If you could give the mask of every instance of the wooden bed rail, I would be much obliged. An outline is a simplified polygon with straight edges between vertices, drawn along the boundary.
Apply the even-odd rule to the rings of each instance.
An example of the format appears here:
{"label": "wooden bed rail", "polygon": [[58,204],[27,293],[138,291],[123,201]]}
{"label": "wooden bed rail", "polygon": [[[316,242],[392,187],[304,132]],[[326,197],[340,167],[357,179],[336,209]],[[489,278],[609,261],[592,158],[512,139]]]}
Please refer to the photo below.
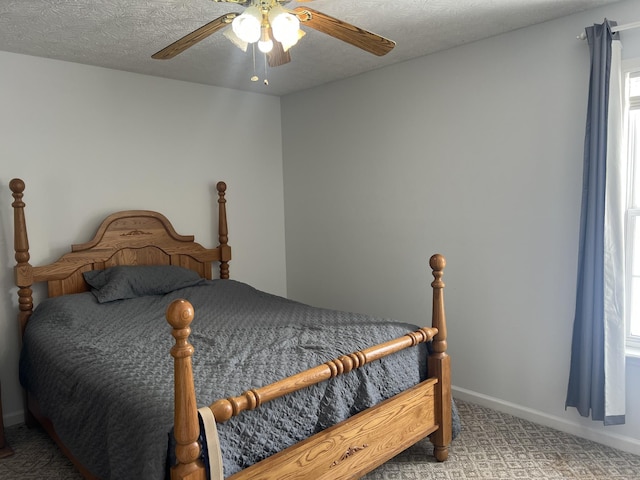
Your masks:
{"label": "wooden bed rail", "polygon": [[415,345],[431,340],[438,331],[432,328],[423,328],[396,339],[353,353],[343,356],[260,388],[248,390],[239,396],[218,400],[208,407],[213,411],[217,423],[222,423],[246,410],[252,410],[267,402],[340,375],[345,374],[366,364]]}
{"label": "wooden bed rail", "polygon": [[[432,340],[433,351],[428,360],[429,377],[438,379],[435,388],[435,407],[437,422],[440,427],[430,437],[434,447],[434,455],[439,462],[446,460],[451,439],[451,413],[450,362],[446,350],[447,344],[442,275],[446,262],[442,255],[436,254],[429,259],[434,278],[431,285],[433,289],[432,328],[423,328],[399,338],[340,357],[263,387],[249,390],[239,396],[218,400],[209,406],[213,412],[217,423],[226,421],[244,411],[254,409],[266,402],[337,376],[409,347]],[[177,445],[176,450],[177,465],[172,468],[172,480],[192,479],[197,480],[207,478],[199,458],[200,448],[198,443],[199,427],[191,360],[194,350],[187,340],[191,330],[189,326],[194,316],[193,306],[187,301],[180,299],[171,303],[167,310],[167,321],[172,327],[176,343],[170,352],[175,359],[175,415],[174,433]]]}

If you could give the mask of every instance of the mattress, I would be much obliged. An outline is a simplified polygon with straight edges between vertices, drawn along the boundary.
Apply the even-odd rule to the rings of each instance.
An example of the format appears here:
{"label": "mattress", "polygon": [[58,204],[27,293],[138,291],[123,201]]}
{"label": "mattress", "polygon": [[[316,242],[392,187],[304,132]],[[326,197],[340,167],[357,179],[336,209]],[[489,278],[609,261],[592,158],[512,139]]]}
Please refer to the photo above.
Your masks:
{"label": "mattress", "polygon": [[[51,420],[58,435],[79,461],[96,476],[105,479],[164,479],[167,466],[167,439],[173,423],[173,360],[169,352],[174,343],[164,311],[173,299],[184,298],[192,303],[195,313],[190,340],[195,349],[193,364],[198,406],[259,387],[346,354],[404,335],[419,326],[382,318],[318,308],[269,294],[235,280],[200,280],[192,285],[157,294],[135,293],[128,298],[100,301],[95,291],[46,299],[34,310],[25,333],[20,362],[20,383],[37,398],[42,414]],[[362,368],[276,400],[218,425],[225,477],[232,474],[362,410],[396,394],[426,378],[426,346],[420,345],[367,365]]]}

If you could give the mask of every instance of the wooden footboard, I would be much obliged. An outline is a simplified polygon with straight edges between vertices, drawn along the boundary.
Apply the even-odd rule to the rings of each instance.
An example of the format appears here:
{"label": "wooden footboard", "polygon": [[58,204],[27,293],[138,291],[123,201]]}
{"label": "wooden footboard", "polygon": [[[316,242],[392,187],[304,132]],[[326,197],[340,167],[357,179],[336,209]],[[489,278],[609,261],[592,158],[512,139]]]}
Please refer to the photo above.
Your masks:
{"label": "wooden footboard", "polygon": [[[257,408],[263,403],[361,367],[368,363],[412,346],[432,340],[433,352],[428,358],[429,379],[416,386],[354,416],[248,468],[231,476],[228,480],[313,478],[332,480],[358,478],[385,462],[419,440],[429,435],[434,446],[434,455],[439,462],[446,460],[451,439],[451,413],[450,362],[446,350],[446,322],[445,318],[442,275],[446,263],[443,255],[434,255],[429,262],[434,273],[432,328],[423,328],[399,338],[361,351],[346,355],[264,387],[250,390],[239,396],[216,401],[210,407],[218,423],[223,422],[243,411]],[[172,480],[198,480],[207,478],[204,465],[199,460],[200,446],[198,442],[199,429],[191,360],[194,349],[189,343],[190,325],[194,312],[190,303],[184,300],[176,300],[167,309],[167,319],[171,326],[176,343],[170,352],[175,360],[175,410],[174,415],[177,465],[172,468]]]}

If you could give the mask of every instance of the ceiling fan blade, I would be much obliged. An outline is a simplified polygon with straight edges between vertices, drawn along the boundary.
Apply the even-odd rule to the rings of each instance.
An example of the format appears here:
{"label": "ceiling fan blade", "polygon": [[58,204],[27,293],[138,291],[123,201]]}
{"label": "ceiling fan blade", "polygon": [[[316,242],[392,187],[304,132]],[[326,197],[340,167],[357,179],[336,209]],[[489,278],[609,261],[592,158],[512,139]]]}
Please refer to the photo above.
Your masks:
{"label": "ceiling fan blade", "polygon": [[312,9],[305,7],[298,7],[293,10],[298,17],[302,25],[305,25],[376,55],[382,56],[390,52],[395,46],[395,42],[386,38],[342,21],[338,19]]}
{"label": "ceiling fan blade", "polygon": [[152,55],[153,59],[170,59],[221,29],[229,25],[239,13],[228,13],[221,16],[181,38],[168,46]]}
{"label": "ceiling fan blade", "polygon": [[285,51],[281,43],[275,40],[272,50],[267,54],[268,64],[271,67],[275,67],[283,65],[291,61],[291,57],[289,51]]}
{"label": "ceiling fan blade", "polygon": [[271,28],[272,27],[268,27],[268,36],[273,40],[273,46],[270,52],[265,55],[267,55],[268,65],[271,67],[275,67],[283,65],[291,61],[291,57],[289,51],[284,49],[282,43],[274,39]]}

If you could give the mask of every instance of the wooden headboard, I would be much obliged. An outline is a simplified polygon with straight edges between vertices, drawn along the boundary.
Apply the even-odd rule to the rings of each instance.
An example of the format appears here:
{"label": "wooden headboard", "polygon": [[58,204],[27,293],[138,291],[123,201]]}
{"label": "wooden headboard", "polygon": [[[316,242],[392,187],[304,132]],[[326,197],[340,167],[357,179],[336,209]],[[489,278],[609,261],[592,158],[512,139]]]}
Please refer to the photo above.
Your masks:
{"label": "wooden headboard", "polygon": [[88,291],[89,287],[84,281],[83,272],[103,269],[117,265],[175,265],[185,267],[195,271],[204,278],[212,279],[212,262],[220,262],[220,278],[229,279],[229,262],[231,258],[231,249],[229,245],[226,214],[225,183],[219,181],[217,185],[219,213],[219,247],[208,249],[195,242],[193,236],[179,235],[165,216],[157,212],[144,210],[132,210],[113,213],[103,220],[91,241],[71,246],[71,252],[64,255],[51,264],[35,267],[30,264],[29,244],[24,209],[23,194],[26,184],[20,179],[12,179],[9,185],[13,195],[14,221],[15,282],[18,287],[19,307],[19,320],[22,333],[33,310],[32,284],[47,281],[49,297]]}

